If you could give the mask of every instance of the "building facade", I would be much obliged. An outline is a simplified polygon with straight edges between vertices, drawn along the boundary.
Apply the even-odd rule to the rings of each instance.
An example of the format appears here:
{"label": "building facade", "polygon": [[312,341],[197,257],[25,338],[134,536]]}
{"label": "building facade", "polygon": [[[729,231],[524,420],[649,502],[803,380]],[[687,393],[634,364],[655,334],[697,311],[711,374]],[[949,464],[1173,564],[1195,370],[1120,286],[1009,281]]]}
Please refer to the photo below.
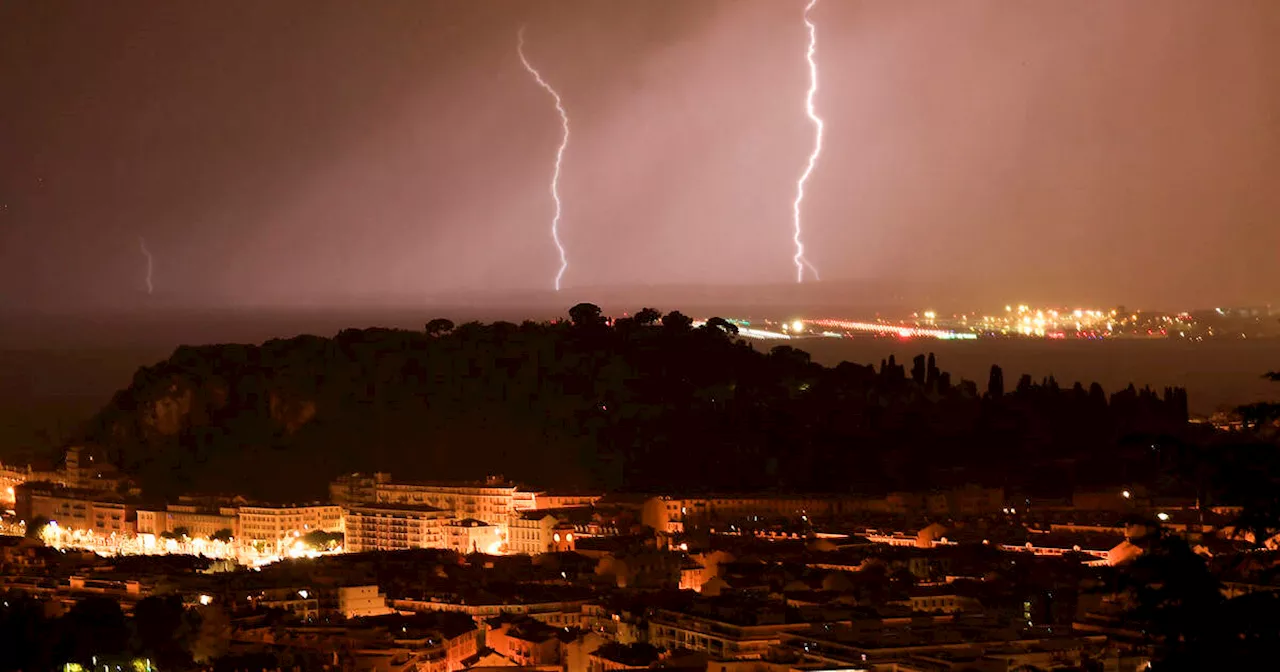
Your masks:
{"label": "building facade", "polygon": [[492,525],[505,525],[515,507],[517,488],[496,479],[491,479],[482,484],[389,482],[376,484],[376,499],[378,504],[403,504],[428,506],[453,512],[458,518],[479,520]]}
{"label": "building facade", "polygon": [[69,487],[71,484],[65,480],[65,476],[62,472],[40,471],[29,465],[6,465],[0,461],[0,509],[13,509],[16,504],[16,487],[27,482],[42,482]]}
{"label": "building facade", "polygon": [[506,525],[494,525],[475,519],[454,520],[445,526],[445,530],[447,541],[447,548],[461,554],[474,553],[499,554],[506,542],[507,529]]}
{"label": "building facade", "polygon": [[136,508],[123,498],[108,492],[63,487],[55,484],[39,482],[29,482],[15,486],[15,512],[21,520],[30,521],[42,518],[70,531],[93,532],[97,534],[122,534],[133,533],[136,528]]}
{"label": "building facade", "polygon": [[575,547],[575,532],[573,526],[563,522],[552,514],[536,510],[520,512],[513,515],[508,526],[508,537],[507,548],[509,553],[535,555],[543,553],[572,551]]}
{"label": "building facade", "polygon": [[522,489],[498,477],[491,477],[482,482],[469,483],[449,482],[394,482],[389,473],[343,475],[329,484],[331,501],[348,506],[375,504],[386,504],[428,506],[454,512],[458,519],[472,518],[494,525],[506,525],[510,516],[515,512],[537,509],[589,506],[602,497],[596,494],[573,493]]}
{"label": "building facade", "polygon": [[192,538],[210,538],[219,533],[229,531],[232,537],[239,538],[239,507],[220,507],[211,509],[192,504],[168,504],[165,510],[137,510],[137,534],[159,535],[183,530]]}
{"label": "building facade", "polygon": [[342,507],[330,504],[315,504],[311,505],[257,505],[240,507],[238,512],[240,540],[261,547],[280,547],[290,540],[298,538],[312,531],[343,532],[345,527]]}
{"label": "building facade", "polygon": [[419,505],[368,505],[351,507],[346,510],[345,548],[347,552],[389,551],[422,548],[447,548],[444,526],[452,519],[452,513],[434,507]]}
{"label": "building facade", "polygon": [[346,619],[384,615],[392,612],[387,605],[386,595],[380,592],[377,585],[339,587],[337,591],[337,609]]}

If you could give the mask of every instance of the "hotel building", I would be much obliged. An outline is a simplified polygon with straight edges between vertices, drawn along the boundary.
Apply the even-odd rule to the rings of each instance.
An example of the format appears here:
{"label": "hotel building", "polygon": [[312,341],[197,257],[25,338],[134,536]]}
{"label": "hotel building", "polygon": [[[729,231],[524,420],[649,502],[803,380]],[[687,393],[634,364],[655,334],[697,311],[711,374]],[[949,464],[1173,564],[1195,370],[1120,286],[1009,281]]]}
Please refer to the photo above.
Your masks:
{"label": "hotel building", "polygon": [[243,541],[260,547],[283,546],[287,540],[295,539],[313,531],[344,532],[344,518],[341,506],[326,504],[308,505],[248,505],[239,507],[239,538]]}
{"label": "hotel building", "polygon": [[350,552],[389,551],[422,548],[445,548],[447,544],[444,526],[454,518],[451,512],[424,505],[367,505],[350,507],[346,512],[345,551]]}

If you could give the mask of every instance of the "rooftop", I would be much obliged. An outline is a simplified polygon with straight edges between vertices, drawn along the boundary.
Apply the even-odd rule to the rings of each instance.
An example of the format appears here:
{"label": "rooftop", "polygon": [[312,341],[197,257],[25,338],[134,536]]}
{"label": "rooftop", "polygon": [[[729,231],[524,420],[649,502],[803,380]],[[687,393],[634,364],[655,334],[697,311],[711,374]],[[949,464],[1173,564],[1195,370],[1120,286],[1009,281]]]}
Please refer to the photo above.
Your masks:
{"label": "rooftop", "polygon": [[365,504],[348,507],[348,510],[363,513],[370,513],[385,512],[389,513],[400,512],[442,512],[446,510],[427,505],[411,504],[375,503],[377,504]]}

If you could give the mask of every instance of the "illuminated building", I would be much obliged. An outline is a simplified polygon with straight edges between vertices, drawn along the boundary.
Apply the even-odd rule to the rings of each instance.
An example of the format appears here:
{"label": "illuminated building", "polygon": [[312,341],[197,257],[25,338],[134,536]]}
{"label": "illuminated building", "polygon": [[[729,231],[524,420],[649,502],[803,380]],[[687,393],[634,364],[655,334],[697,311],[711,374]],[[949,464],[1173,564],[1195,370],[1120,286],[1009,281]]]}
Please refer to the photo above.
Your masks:
{"label": "illuminated building", "polygon": [[239,536],[243,542],[263,547],[283,547],[288,540],[294,539],[313,531],[344,532],[344,520],[341,507],[329,504],[308,505],[265,505],[243,506],[239,508]]}
{"label": "illuminated building", "polygon": [[562,644],[557,637],[558,629],[525,616],[502,615],[487,622],[489,629],[485,635],[485,644],[496,653],[519,666],[552,666],[561,664]]}
{"label": "illuminated building", "polygon": [[347,510],[346,517],[345,548],[347,552],[388,551],[421,548],[447,548],[444,525],[452,519],[452,513],[432,507],[419,505],[368,505],[352,507]]}
{"label": "illuminated building", "polygon": [[475,519],[454,520],[444,526],[447,548],[461,554],[476,553],[496,554],[501,553],[506,542],[506,527],[491,524]]}
{"label": "illuminated building", "polygon": [[166,532],[171,533],[179,529],[185,529],[191,538],[210,538],[219,532],[230,530],[233,537],[239,537],[239,508],[234,506],[204,507],[194,504],[168,504],[165,510],[138,510],[137,515],[137,534],[159,535]]}
{"label": "illuminated building", "polygon": [[387,614],[391,611],[387,605],[386,595],[380,592],[377,585],[338,587],[337,592],[337,600],[338,610],[346,619],[354,618],[376,616]]}
{"label": "illuminated building", "polygon": [[427,482],[423,483],[405,482],[397,483],[389,482],[376,484],[376,499],[378,504],[400,504],[423,505],[454,512],[457,517],[475,519],[493,525],[504,525],[513,511],[517,487],[495,478],[491,478],[481,484]]}
{"label": "illuminated building", "polygon": [[512,516],[509,528],[508,553],[535,555],[542,553],[572,551],[575,547],[575,534],[572,526],[562,522],[558,517],[542,510],[534,510],[520,512]]}
{"label": "illuminated building", "polygon": [[491,477],[483,482],[472,483],[458,482],[395,482],[388,473],[352,474],[340,477],[329,485],[332,502],[348,505],[403,505],[426,506],[453,512],[460,519],[470,518],[501,526],[506,525],[511,514],[522,510],[588,506],[600,499],[600,495],[522,489],[505,481],[500,477]]}
{"label": "illuminated building", "polygon": [[136,523],[135,507],[117,494],[102,491],[63,487],[49,483],[33,482],[15,486],[15,511],[21,520],[30,521],[40,518],[56,522],[60,528],[74,531],[93,532],[97,534],[121,534],[134,532]]}
{"label": "illuminated building", "polygon": [[0,508],[11,509],[15,506],[15,488],[25,482],[45,482],[65,486],[70,486],[65,479],[65,474],[59,472],[39,471],[30,466],[6,465],[0,461]]}
{"label": "illuminated building", "polygon": [[[601,499],[601,495],[593,494],[569,493],[550,491],[536,491],[532,492],[516,491],[514,498],[514,510],[519,511],[530,509],[556,509],[591,506]],[[532,506],[525,506],[521,498],[526,494],[529,495]]]}

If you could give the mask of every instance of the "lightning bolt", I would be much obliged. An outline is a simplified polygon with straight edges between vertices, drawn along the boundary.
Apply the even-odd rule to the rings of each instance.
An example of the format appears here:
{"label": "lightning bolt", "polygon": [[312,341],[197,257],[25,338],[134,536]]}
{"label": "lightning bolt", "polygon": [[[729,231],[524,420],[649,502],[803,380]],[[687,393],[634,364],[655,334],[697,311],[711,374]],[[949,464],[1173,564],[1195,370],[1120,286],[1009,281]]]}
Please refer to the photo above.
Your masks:
{"label": "lightning bolt", "polygon": [[138,239],[140,251],[146,259],[146,274],[145,278],[148,295],[153,294],[153,283],[152,279],[153,273],[153,258],[146,244],[145,239],[140,236]]}
{"label": "lightning bolt", "polygon": [[796,249],[794,260],[797,270],[797,282],[802,283],[804,279],[804,271],[806,267],[812,272],[815,280],[820,279],[817,269],[805,257],[802,239],[801,210],[805,194],[804,187],[815,167],[822,147],[824,128],[824,122],[815,112],[814,97],[818,89],[818,72],[815,60],[816,42],[816,26],[809,18],[809,13],[819,0],[810,0],[804,11],[803,18],[808,30],[809,36],[807,55],[810,77],[810,86],[807,93],[806,102],[807,117],[813,122],[816,130],[813,150],[808,159],[807,165],[797,183],[797,191],[793,206],[794,241]]}
{"label": "lightning bolt", "polygon": [[518,53],[525,69],[536,79],[537,83],[551,95],[561,119],[563,132],[561,142],[557,150],[553,174],[550,185],[550,192],[555,204],[555,212],[551,226],[551,236],[559,254],[560,266],[555,278],[555,290],[560,291],[562,278],[568,266],[566,252],[559,236],[559,224],[562,213],[562,206],[558,191],[558,183],[560,176],[563,157],[570,136],[569,119],[559,94],[540,74],[527,58],[524,52],[524,26],[518,31]]}

